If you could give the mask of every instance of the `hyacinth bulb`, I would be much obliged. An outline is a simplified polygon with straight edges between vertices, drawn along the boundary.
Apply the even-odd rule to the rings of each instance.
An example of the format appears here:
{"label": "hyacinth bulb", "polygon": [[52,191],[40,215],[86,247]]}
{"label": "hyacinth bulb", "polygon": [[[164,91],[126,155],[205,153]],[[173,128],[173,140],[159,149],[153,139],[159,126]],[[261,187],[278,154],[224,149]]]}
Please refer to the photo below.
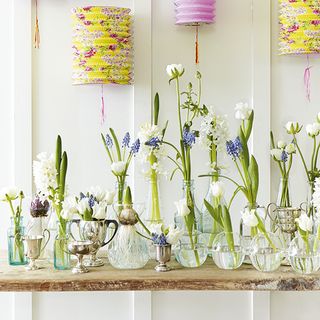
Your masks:
{"label": "hyacinth bulb", "polygon": [[38,217],[47,216],[49,209],[50,206],[48,201],[46,200],[42,201],[39,197],[38,194],[33,200],[31,203],[30,210],[31,216],[34,217]]}

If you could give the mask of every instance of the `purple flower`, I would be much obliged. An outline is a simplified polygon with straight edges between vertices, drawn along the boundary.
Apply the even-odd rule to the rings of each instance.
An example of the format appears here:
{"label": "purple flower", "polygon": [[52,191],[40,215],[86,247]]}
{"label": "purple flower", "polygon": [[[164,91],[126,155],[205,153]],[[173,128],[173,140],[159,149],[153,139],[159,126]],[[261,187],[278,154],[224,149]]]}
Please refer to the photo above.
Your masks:
{"label": "purple flower", "polygon": [[131,151],[129,151],[133,154],[137,154],[139,152],[140,146],[140,141],[138,138],[132,145],[131,147]]}
{"label": "purple flower", "polygon": [[109,134],[107,134],[105,138],[105,140],[106,144],[109,149],[112,148],[113,144],[113,141]]}
{"label": "purple flower", "polygon": [[281,155],[281,160],[284,162],[286,162],[288,158],[288,155],[286,151],[283,151]]}
{"label": "purple flower", "polygon": [[90,195],[88,202],[89,205],[91,209],[92,209],[95,204],[95,200],[93,196],[94,195]]}
{"label": "purple flower", "polygon": [[129,132],[127,132],[124,137],[122,142],[122,146],[123,148],[128,147],[129,147],[130,141],[130,136]]}
{"label": "purple flower", "polygon": [[196,140],[195,134],[193,132],[189,131],[186,129],[184,129],[183,132],[183,144],[186,146],[192,147],[192,144],[194,144]]}
{"label": "purple flower", "polygon": [[239,137],[237,137],[234,141],[230,140],[226,142],[226,150],[229,156],[230,155],[235,161],[235,159],[240,157],[240,155],[243,149],[241,142]]}
{"label": "purple flower", "polygon": [[31,203],[30,208],[30,212],[32,217],[36,217],[47,216],[48,211],[50,206],[49,202],[46,200],[42,201],[39,197],[38,194],[33,201]]}
{"label": "purple flower", "polygon": [[162,232],[160,235],[156,234],[152,234],[152,240],[155,245],[157,245],[164,246],[168,244],[167,241],[166,237]]}
{"label": "purple flower", "polygon": [[158,137],[154,137],[152,138],[148,141],[144,144],[146,145],[157,149],[159,148],[160,141],[161,142],[159,138]]}

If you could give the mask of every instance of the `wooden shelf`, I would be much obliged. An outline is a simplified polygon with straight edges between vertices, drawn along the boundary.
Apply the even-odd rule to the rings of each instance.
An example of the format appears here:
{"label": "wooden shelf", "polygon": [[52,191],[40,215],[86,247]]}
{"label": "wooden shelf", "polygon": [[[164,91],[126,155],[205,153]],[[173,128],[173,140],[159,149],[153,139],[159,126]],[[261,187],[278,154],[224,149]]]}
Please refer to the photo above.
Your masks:
{"label": "wooden shelf", "polygon": [[21,266],[11,268],[3,258],[0,262],[0,291],[116,291],[139,290],[155,291],[172,290],[253,290],[276,291],[295,291],[320,290],[320,279],[319,275],[304,276],[292,272],[289,267],[281,267],[277,272],[271,273],[262,273],[255,270],[252,266],[246,265],[237,270],[229,271],[221,270],[215,267],[210,257],[207,261],[201,268],[191,269],[183,268],[173,261],[169,264],[174,269],[164,273],[159,273],[154,270],[155,262],[150,262],[144,269],[136,270],[119,270],[112,268],[108,263],[103,267],[90,269],[90,273],[79,275],[73,275],[70,270],[66,271],[60,271],[54,270],[52,266],[41,261],[37,263],[46,268],[36,271],[28,272]]}

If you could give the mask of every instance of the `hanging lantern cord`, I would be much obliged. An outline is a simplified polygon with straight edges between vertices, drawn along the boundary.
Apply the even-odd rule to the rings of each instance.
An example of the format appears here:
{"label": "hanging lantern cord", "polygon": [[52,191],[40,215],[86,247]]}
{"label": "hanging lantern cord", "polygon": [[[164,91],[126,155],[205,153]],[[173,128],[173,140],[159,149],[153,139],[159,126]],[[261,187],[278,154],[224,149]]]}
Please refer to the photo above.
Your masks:
{"label": "hanging lantern cord", "polygon": [[199,27],[200,26],[196,25],[196,32],[195,47],[195,63],[198,64],[199,64],[199,40],[198,42]]}
{"label": "hanging lantern cord", "polygon": [[40,48],[40,33],[39,29],[38,12],[38,0],[35,0],[35,22],[34,39],[34,47],[38,49]]}
{"label": "hanging lantern cord", "polygon": [[312,66],[310,65],[309,56],[308,54],[307,57],[307,67],[305,68],[304,75],[304,82],[306,97],[309,102],[311,102],[311,70]]}
{"label": "hanging lantern cord", "polygon": [[104,96],[104,92],[103,83],[101,86],[101,124],[102,126],[105,120],[105,109]]}

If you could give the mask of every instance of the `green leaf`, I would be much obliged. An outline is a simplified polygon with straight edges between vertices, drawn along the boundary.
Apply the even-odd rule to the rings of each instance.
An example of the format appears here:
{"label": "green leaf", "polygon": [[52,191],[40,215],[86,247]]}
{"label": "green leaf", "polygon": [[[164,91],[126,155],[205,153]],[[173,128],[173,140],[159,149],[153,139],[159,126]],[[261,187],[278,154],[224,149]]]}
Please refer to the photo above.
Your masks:
{"label": "green leaf", "polygon": [[57,136],[56,145],[56,152],[55,157],[56,157],[55,161],[55,165],[57,173],[56,179],[57,183],[57,185],[59,185],[60,179],[60,167],[61,163],[62,147],[62,140],[60,135]]}
{"label": "green leaf", "polygon": [[221,206],[219,206],[216,208],[214,208],[205,198],[204,201],[205,206],[209,213],[216,222],[222,227],[223,227],[223,224],[221,214]]}
{"label": "green leaf", "polygon": [[273,133],[274,132],[270,131],[270,136],[271,148],[274,149],[275,148],[274,137]]}
{"label": "green leaf", "polygon": [[60,170],[60,174],[59,191],[59,200],[64,200],[65,191],[66,179],[68,164],[68,160],[67,153],[65,152],[63,152],[61,164]]}
{"label": "green leaf", "polygon": [[247,124],[245,133],[245,137],[247,141],[249,140],[252,130],[254,118],[254,110],[252,110],[252,111],[248,120],[247,119]]}
{"label": "green leaf", "polygon": [[162,131],[162,141],[164,139],[165,135],[168,125],[168,122],[170,121],[167,120],[164,127]]}
{"label": "green leaf", "polygon": [[232,233],[233,231],[231,218],[230,213],[227,207],[228,206],[222,205],[224,206],[221,206],[222,211],[222,215],[224,230],[225,232]]}
{"label": "green leaf", "polygon": [[159,111],[160,108],[159,95],[157,92],[155,95],[153,109],[153,123],[154,125],[158,125]]}
{"label": "green leaf", "polygon": [[249,153],[247,143],[247,141],[243,132],[242,128],[240,127],[239,131],[239,135],[240,141],[242,145],[242,155],[244,163],[246,168],[248,168],[249,164]]}
{"label": "green leaf", "polygon": [[112,128],[109,128],[109,130],[112,136],[116,149],[118,160],[119,161],[123,160],[121,158],[120,146],[118,140],[114,131]]}
{"label": "green leaf", "polygon": [[251,187],[253,199],[253,202],[256,202],[259,185],[259,171],[257,162],[254,156],[252,155],[250,160],[250,164],[248,170],[251,181]]}

